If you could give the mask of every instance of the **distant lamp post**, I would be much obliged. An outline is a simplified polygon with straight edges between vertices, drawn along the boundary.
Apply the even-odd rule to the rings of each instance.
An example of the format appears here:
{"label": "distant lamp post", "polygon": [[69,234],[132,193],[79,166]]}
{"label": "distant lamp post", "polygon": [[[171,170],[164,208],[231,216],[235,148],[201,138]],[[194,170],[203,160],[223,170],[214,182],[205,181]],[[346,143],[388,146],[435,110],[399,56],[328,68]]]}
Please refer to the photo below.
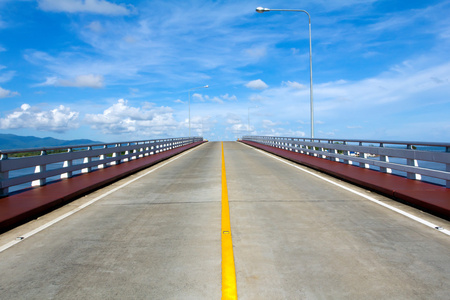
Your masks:
{"label": "distant lamp post", "polygon": [[257,9],[256,7],[256,12],[261,13],[273,11],[279,11],[298,12],[302,12],[307,14],[309,19],[309,35],[310,57],[310,99],[311,129],[311,138],[314,138],[314,119],[313,98],[313,89],[312,68],[312,52],[311,31],[311,18],[308,12],[304,10],[294,9],[272,9],[260,7],[258,7]]}
{"label": "distant lamp post", "polygon": [[206,85],[205,86],[197,87],[189,89],[188,93],[189,101],[189,137],[191,137],[191,125],[190,108],[190,92],[193,90],[203,88],[207,88],[210,86]]}

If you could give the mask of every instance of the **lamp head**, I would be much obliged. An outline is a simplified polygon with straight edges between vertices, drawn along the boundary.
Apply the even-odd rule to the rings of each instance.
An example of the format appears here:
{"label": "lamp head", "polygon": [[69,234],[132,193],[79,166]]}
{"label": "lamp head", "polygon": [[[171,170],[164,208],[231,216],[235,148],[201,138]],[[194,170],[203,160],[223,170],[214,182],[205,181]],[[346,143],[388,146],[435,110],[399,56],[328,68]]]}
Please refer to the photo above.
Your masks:
{"label": "lamp head", "polygon": [[270,9],[261,7],[257,7],[256,10],[256,12],[261,13],[262,13],[270,11]]}

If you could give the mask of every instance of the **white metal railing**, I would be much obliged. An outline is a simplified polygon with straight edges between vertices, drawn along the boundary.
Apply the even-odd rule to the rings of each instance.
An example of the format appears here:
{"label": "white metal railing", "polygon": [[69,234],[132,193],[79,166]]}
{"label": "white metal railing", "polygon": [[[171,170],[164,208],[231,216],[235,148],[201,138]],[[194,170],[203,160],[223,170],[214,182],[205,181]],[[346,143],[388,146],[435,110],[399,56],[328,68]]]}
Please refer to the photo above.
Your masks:
{"label": "white metal railing", "polygon": [[17,190],[34,186],[41,186],[48,182],[65,178],[69,178],[77,174],[91,172],[95,170],[137,159],[203,140],[203,137],[175,138],[112,143],[37,148],[6,150],[0,150],[0,196],[6,196],[12,189]]}
{"label": "white metal railing", "polygon": [[450,143],[444,143],[371,140],[328,139],[262,136],[243,136],[243,140],[250,141],[312,156],[371,169],[387,173],[392,173],[396,175],[404,176],[410,179],[429,181],[436,184],[443,185],[450,189]]}

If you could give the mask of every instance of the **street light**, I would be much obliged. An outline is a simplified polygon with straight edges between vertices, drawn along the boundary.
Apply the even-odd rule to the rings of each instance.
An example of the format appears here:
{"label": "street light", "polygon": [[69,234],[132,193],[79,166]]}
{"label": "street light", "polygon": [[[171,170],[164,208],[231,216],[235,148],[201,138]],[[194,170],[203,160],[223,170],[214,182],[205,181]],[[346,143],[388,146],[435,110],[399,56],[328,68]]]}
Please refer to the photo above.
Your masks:
{"label": "street light", "polygon": [[197,89],[203,88],[207,88],[210,86],[206,85],[205,86],[197,87],[189,89],[188,93],[189,101],[189,137],[191,137],[191,126],[190,109],[190,91]]}
{"label": "street light", "polygon": [[309,35],[310,57],[310,104],[311,124],[311,138],[314,138],[314,119],[313,98],[313,89],[312,68],[312,52],[311,31],[311,18],[308,12],[304,10],[294,9],[272,9],[260,7],[258,7],[257,9],[256,7],[256,12],[261,13],[273,11],[278,11],[299,12],[303,12],[307,14],[308,15],[309,23]]}

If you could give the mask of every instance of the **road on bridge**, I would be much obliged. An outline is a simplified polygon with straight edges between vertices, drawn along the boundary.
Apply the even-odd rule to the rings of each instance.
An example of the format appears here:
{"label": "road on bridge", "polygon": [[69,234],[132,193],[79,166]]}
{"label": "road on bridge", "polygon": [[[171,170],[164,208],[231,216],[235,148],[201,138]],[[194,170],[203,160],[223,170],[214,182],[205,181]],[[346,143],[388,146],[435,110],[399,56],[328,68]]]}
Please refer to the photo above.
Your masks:
{"label": "road on bridge", "polygon": [[[238,299],[448,299],[450,292],[450,236],[396,213],[342,187],[346,187],[448,228],[450,223],[314,171],[306,172],[260,151],[236,142],[224,142],[224,152]],[[222,190],[221,165],[222,150],[221,143],[209,142],[82,198],[38,219],[0,235],[0,299],[220,299],[222,294],[221,194]],[[328,183],[323,178],[337,182],[340,186]]]}

